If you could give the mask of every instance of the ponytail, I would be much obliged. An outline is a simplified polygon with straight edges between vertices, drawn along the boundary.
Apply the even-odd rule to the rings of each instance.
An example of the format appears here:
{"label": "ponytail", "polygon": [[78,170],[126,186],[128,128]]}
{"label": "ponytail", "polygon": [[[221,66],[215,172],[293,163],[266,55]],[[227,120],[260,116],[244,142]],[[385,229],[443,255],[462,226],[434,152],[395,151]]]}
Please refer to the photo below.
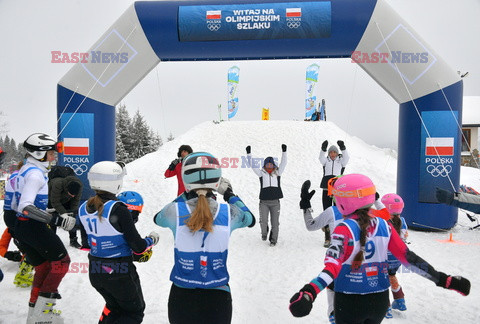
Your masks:
{"label": "ponytail", "polygon": [[399,235],[401,235],[401,228],[402,222],[400,216],[401,215],[395,214],[397,215],[393,215],[392,219],[391,217],[391,222],[394,228]]}
{"label": "ponytail", "polygon": [[361,209],[356,211],[356,215],[359,216],[357,221],[360,228],[360,251],[356,254],[352,263],[352,269],[359,269],[364,259],[364,254],[366,242],[367,234],[367,227],[369,226],[371,218],[368,213],[368,209]]}
{"label": "ponytail", "polygon": [[186,224],[193,233],[199,230],[203,230],[207,232],[213,232],[213,218],[208,201],[206,195],[208,191],[203,189],[195,191],[198,195],[198,199],[197,204]]}
{"label": "ponytail", "polygon": [[96,193],[98,194],[92,197],[87,200],[87,207],[89,210],[93,210],[97,211],[97,215],[100,221],[101,219],[102,221],[102,215],[104,207],[104,203],[102,199],[99,196],[100,191]]}

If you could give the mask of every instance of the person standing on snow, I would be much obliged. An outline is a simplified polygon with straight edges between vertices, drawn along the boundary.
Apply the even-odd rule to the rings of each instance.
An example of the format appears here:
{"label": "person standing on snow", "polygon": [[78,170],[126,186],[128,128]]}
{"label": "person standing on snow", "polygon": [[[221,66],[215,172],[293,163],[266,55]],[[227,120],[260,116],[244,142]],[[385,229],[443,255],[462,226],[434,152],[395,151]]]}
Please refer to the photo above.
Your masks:
{"label": "person standing on snow", "polygon": [[45,211],[48,203],[48,187],[46,175],[52,164],[56,159],[56,152],[59,146],[53,138],[43,133],[36,133],[29,136],[23,144],[27,152],[25,164],[21,167],[15,180],[15,201],[12,205],[13,209],[17,211],[17,219],[14,232],[16,237],[20,242],[30,261],[35,268],[35,273],[30,296],[27,323],[43,322],[56,323],[63,323],[60,313],[53,309],[56,299],[60,298],[58,287],[69,268],[70,258],[60,238],[49,228],[48,224],[62,227],[66,231],[71,230],[75,224],[75,218],[63,215],[52,215]]}
{"label": "person standing on snow", "polygon": [[181,145],[178,150],[177,154],[177,158],[173,160],[164,174],[165,178],[169,178],[175,176],[177,177],[178,187],[177,196],[179,196],[186,191],[181,177],[182,167],[182,162],[185,157],[193,152],[192,148],[188,145]]}
{"label": "person standing on snow", "polygon": [[[197,152],[187,156],[183,161],[182,176],[186,190],[184,194],[173,202],[168,204],[155,216],[154,221],[158,226],[170,228],[173,233],[175,245],[174,254],[175,262],[170,277],[172,284],[168,304],[168,313],[169,323],[176,324],[206,323],[217,324],[226,324],[231,323],[232,311],[232,301],[229,283],[229,275],[227,267],[228,248],[231,232],[236,229],[255,226],[255,218],[238,196],[234,195],[229,181],[221,177],[222,173],[218,160],[210,154],[205,152]],[[213,196],[213,191],[218,191],[223,197],[227,204],[217,202]]]}
{"label": "person standing on snow", "polygon": [[389,287],[387,254],[389,250],[404,265],[416,273],[434,282],[437,286],[456,291],[465,296],[470,292],[471,284],[469,280],[460,276],[453,276],[437,271],[428,263],[413,252],[409,250],[390,223],[379,217],[372,217],[369,213],[370,208],[375,201],[376,189],[372,181],[366,176],[359,174],[349,174],[339,178],[332,185],[332,191],[338,209],[345,217],[344,221],[337,226],[332,234],[332,243],[327,251],[322,272],[291,297],[289,309],[294,317],[303,317],[308,315],[318,294],[335,280],[335,320],[337,324],[356,323],[370,324],[381,323],[387,312],[389,305]]}
{"label": "person standing on snow", "polygon": [[[282,159],[278,168],[273,157],[267,157],[264,161],[263,169],[257,168],[252,161],[251,150],[251,146],[246,146],[247,160],[247,164],[259,178],[260,182],[259,207],[260,218],[261,236],[262,240],[266,241],[268,236],[269,236],[270,246],[275,246],[278,240],[279,231],[280,199],[283,198],[283,193],[281,187],[280,180],[287,163],[287,145],[282,144]],[[270,236],[269,234],[269,214],[270,216],[271,227]]]}
{"label": "person standing on snow", "polygon": [[[49,174],[48,188],[49,190],[49,207],[53,208],[55,213],[66,216],[69,214],[76,218],[81,198],[81,194],[83,187],[81,180],[76,175],[71,175],[64,177],[49,177],[55,168],[66,168],[59,166],[54,166]],[[69,232],[70,246],[79,249],[88,245],[86,241],[86,235],[82,235],[82,245],[79,244],[77,240],[76,231],[75,227]]]}
{"label": "person standing on snow", "polygon": [[79,207],[79,220],[87,233],[90,247],[89,257],[89,278],[92,285],[102,296],[106,303],[98,323],[139,323],[143,321],[145,305],[140,280],[133,262],[132,253],[144,253],[158,243],[159,236],[156,232],[152,232],[143,239],[136,230],[132,216],[126,205],[119,201],[115,195],[120,191],[126,171],[124,164],[120,162],[102,161],[93,165],[87,175],[90,187],[95,191],[96,195],[90,198]]}
{"label": "person standing on snow", "polygon": [[[320,186],[323,189],[322,198],[323,209],[325,210],[333,204],[333,199],[328,194],[328,181],[332,178],[336,176],[342,175],[349,160],[349,155],[343,140],[338,140],[337,143],[343,154],[339,154],[338,148],[334,145],[331,145],[328,150],[328,155],[327,152],[328,141],[326,139],[322,144],[319,159],[323,167],[323,177]],[[325,242],[324,246],[328,248],[330,241],[330,233],[331,229],[327,226],[324,228],[325,234]]]}

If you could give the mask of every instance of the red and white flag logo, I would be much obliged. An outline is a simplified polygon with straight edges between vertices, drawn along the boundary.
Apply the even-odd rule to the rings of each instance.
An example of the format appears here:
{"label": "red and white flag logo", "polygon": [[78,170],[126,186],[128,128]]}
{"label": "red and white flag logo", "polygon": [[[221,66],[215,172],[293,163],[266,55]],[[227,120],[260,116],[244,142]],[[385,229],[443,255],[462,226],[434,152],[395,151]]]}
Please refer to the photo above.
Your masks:
{"label": "red and white flag logo", "polygon": [[375,266],[370,266],[372,267],[367,267],[365,268],[366,272],[366,274],[368,277],[373,276],[377,276],[378,274],[378,268]]}
{"label": "red and white flag logo", "polygon": [[200,256],[200,265],[203,266],[207,266],[207,256]]}
{"label": "red and white flag logo", "polygon": [[64,138],[64,155],[89,155],[89,138]]}
{"label": "red and white flag logo", "polygon": [[206,19],[221,19],[221,10],[211,10],[206,12]]}
{"label": "red and white flag logo", "polygon": [[301,8],[286,8],[286,17],[301,17],[302,15]]}
{"label": "red and white flag logo", "polygon": [[96,239],[92,237],[91,241],[91,245],[93,246],[97,246],[97,244]]}
{"label": "red and white flag logo", "polygon": [[454,137],[431,137],[426,139],[426,146],[425,155],[428,156],[454,156]]}

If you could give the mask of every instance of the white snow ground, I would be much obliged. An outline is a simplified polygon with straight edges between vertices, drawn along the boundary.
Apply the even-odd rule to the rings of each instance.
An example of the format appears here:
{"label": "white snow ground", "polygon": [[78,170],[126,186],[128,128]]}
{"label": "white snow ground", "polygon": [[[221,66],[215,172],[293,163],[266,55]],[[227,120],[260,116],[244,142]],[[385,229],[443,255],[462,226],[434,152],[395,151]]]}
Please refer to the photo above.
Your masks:
{"label": "white snow ground", "polygon": [[[165,179],[163,174],[181,144],[190,144],[195,151],[208,151],[220,159],[239,158],[238,167],[223,168],[224,176],[230,179],[234,190],[258,217],[259,180],[251,170],[241,167],[246,145],[252,145],[252,156],[261,157],[271,156],[281,157],[281,143],[288,144],[288,164],[282,178],[282,186],[285,197],[282,201],[280,233],[278,244],[273,248],[261,240],[259,226],[234,231],[231,238],[228,264],[233,298],[233,323],[328,323],[326,312],[326,293],[319,294],[309,317],[295,319],[288,311],[289,298],[322,270],[325,251],[322,232],[307,232],[298,206],[300,187],[304,180],[311,179],[313,188],[318,188],[323,171],[318,159],[321,142],[327,138],[331,144],[340,139],[344,140],[351,157],[346,173],[363,173],[372,178],[380,194],[396,191],[396,151],[371,146],[329,122],[275,121],[243,122],[225,122],[218,125],[208,122],[198,125],[185,134],[163,145],[161,149],[129,164],[123,190],[137,190],[145,198],[145,208],[136,227],[143,236],[154,230],[160,233],[160,242],[154,249],[154,255],[148,263],[137,264],[146,303],[144,323],[168,323],[167,302],[170,286],[169,276],[173,261],[173,241],[171,231],[154,225],[152,219],[153,215],[174,198],[177,190],[176,178]],[[480,229],[472,231],[468,228],[475,224],[469,221],[463,212],[459,212],[459,222],[449,233],[433,233],[410,231],[409,248],[428,261],[438,270],[451,274],[466,276],[472,283],[471,295],[464,297],[455,292],[436,287],[432,282],[412,273],[399,273],[398,277],[406,296],[407,312],[394,312],[394,318],[383,323],[480,323],[480,297],[478,271],[480,264]],[[96,323],[104,306],[103,298],[90,286],[88,275],[82,266],[87,264],[87,253],[68,247],[68,233],[58,230],[72,258],[71,270],[58,288],[63,297],[58,304],[67,323]],[[19,265],[1,258],[0,267],[6,276],[0,286],[0,324],[25,322],[29,290],[17,288],[11,283]],[[480,173],[478,169],[461,167],[461,183],[480,190]],[[321,212],[321,196],[318,191],[312,201],[315,212]],[[441,242],[448,239],[451,231],[457,243]],[[0,231],[6,226],[1,221]]]}

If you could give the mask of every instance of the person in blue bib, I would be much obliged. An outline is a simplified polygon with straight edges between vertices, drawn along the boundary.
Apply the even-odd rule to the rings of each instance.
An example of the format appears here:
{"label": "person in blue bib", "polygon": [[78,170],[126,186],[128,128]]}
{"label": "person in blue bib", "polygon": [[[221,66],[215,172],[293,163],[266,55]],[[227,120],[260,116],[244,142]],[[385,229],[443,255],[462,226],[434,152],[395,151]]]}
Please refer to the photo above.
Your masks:
{"label": "person in blue bib", "polygon": [[102,161],[93,165],[87,174],[90,187],[97,193],[79,207],[78,215],[81,223],[87,234],[90,247],[89,258],[89,278],[92,285],[103,297],[106,304],[100,318],[99,323],[139,323],[143,321],[145,305],[140,280],[133,262],[133,253],[139,254],[151,249],[153,245],[157,244],[159,237],[157,233],[153,232],[143,239],[136,230],[132,216],[126,205],[117,199],[116,194],[120,191],[126,171],[124,164],[120,162]]}
{"label": "person in blue bib", "polygon": [[[228,180],[221,177],[222,173],[217,159],[209,153],[201,152],[195,152],[184,158],[182,168],[182,178],[187,191],[165,207],[155,216],[154,221],[158,226],[169,228],[173,231],[175,245],[174,250],[174,264],[170,277],[172,284],[168,304],[168,312],[169,322],[173,324],[207,323],[211,324],[220,323],[230,323],[232,315],[232,302],[229,284],[229,274],[227,268],[228,245],[231,232],[238,228],[255,226],[255,218],[239,197],[233,194],[231,185]],[[213,191],[218,191],[227,203],[220,203],[216,201]]]}
{"label": "person in blue bib", "polygon": [[345,218],[335,229],[332,235],[331,244],[327,251],[322,272],[291,297],[289,309],[293,316],[300,317],[308,315],[318,294],[335,280],[335,297],[334,304],[336,324],[372,324],[381,323],[387,312],[389,305],[389,291],[390,283],[388,275],[388,262],[387,252],[389,251],[405,266],[422,276],[434,282],[437,286],[456,291],[465,296],[469,294],[471,285],[469,280],[460,276],[453,276],[437,271],[428,263],[413,252],[409,250],[391,224],[379,217],[372,216],[370,208],[375,201],[376,189],[373,183],[367,176],[359,174],[349,174],[339,178],[334,182],[329,184],[339,210]]}

